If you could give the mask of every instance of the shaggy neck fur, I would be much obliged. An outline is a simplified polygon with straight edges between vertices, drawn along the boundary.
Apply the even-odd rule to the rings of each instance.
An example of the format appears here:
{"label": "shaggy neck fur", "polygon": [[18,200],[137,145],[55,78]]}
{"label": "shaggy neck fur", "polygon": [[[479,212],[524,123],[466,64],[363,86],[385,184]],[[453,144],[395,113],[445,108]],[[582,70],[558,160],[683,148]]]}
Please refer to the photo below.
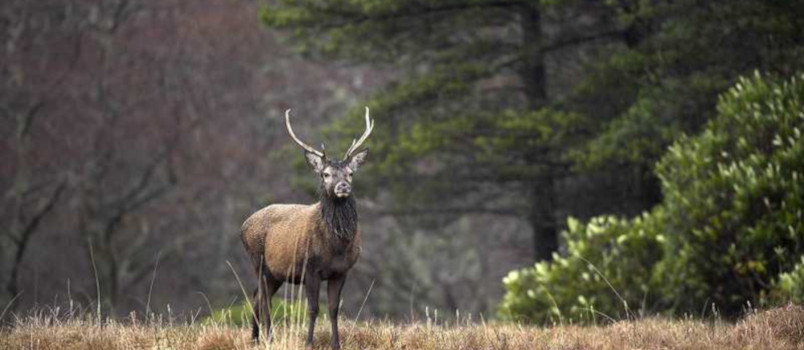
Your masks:
{"label": "shaggy neck fur", "polygon": [[324,193],[321,199],[321,211],[322,219],[328,233],[340,239],[349,241],[352,240],[357,229],[358,219],[357,205],[355,199],[351,196],[344,198],[331,197]]}

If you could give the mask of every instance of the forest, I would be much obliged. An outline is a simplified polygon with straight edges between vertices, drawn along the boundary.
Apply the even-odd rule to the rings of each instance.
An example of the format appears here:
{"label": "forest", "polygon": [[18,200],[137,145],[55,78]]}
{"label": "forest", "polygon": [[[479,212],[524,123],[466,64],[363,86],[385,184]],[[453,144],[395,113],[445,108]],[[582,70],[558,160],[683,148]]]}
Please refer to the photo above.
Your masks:
{"label": "forest", "polygon": [[[804,293],[804,0],[330,0],[4,0],[0,7],[0,137],[0,323],[5,327],[32,313],[69,308],[119,322],[135,314],[211,320],[228,312],[247,312],[256,281],[239,236],[242,223],[253,213],[271,203],[314,203],[320,198],[319,179],[285,129],[285,110],[292,109],[294,130],[304,141],[341,155],[363,131],[366,106],[377,126],[363,145],[372,152],[354,179],[362,236],[361,254],[344,287],[341,315],[355,323],[382,321],[392,325],[440,322],[494,322],[542,327],[570,324],[592,326],[646,318],[737,321],[763,310],[801,305]],[[279,291],[279,303],[290,302],[295,292],[288,286]],[[356,348],[383,348],[366,343],[347,343]],[[529,338],[504,327],[511,339]],[[620,348],[616,341],[598,348]]]}

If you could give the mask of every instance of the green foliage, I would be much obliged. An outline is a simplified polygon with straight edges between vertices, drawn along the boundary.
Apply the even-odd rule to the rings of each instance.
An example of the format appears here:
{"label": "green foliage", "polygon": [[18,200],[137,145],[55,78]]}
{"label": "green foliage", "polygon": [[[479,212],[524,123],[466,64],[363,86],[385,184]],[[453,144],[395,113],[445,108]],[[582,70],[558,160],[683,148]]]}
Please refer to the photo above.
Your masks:
{"label": "green foliage", "polygon": [[601,131],[584,146],[571,150],[570,157],[582,168],[598,168],[610,163],[621,164],[641,164],[658,158],[665,149],[664,145],[670,144],[685,129],[673,121],[659,122],[657,116],[659,116],[670,107],[668,101],[656,98],[643,97],[638,99],[620,115],[607,124],[601,127]]}
{"label": "green foliage", "polygon": [[663,292],[678,309],[698,311],[707,299],[729,314],[738,313],[747,301],[757,302],[760,296],[780,273],[791,270],[804,250],[804,215],[804,189],[801,178],[804,167],[804,145],[800,134],[804,126],[804,76],[798,75],[785,84],[757,75],[750,79],[741,79],[736,86],[720,97],[717,116],[698,137],[679,139],[655,168],[662,182],[665,199],[662,204],[667,216],[664,226],[668,240],[666,250],[675,257],[662,262],[657,268],[666,278],[668,288]]}
{"label": "green foliage", "polygon": [[774,285],[769,294],[769,300],[776,303],[782,303],[786,301],[795,303],[801,305],[804,301],[804,256],[802,256],[800,262],[796,264],[793,270],[780,274],[778,278],[774,281]]}
{"label": "green foliage", "polygon": [[[297,50],[309,55],[382,63],[395,62],[412,62],[427,54],[427,60],[453,62],[463,57],[468,60],[490,50],[494,43],[490,41],[471,42],[455,50],[455,33],[470,26],[481,26],[499,19],[499,14],[494,11],[495,0],[480,0],[468,1],[440,0],[423,3],[409,0],[387,1],[359,0],[323,1],[283,0],[261,8],[260,19],[270,27],[290,30]],[[438,50],[437,54],[430,55],[432,49]],[[468,52],[476,55],[460,56]]]}
{"label": "green foliage", "polygon": [[[386,1],[356,0],[320,1],[282,0],[263,6],[259,16],[268,27],[288,30],[294,46],[306,56],[393,66],[398,80],[372,96],[367,104],[384,116],[370,141],[372,149],[372,171],[361,179],[402,183],[400,179],[421,175],[414,182],[422,184],[420,194],[410,194],[407,183],[392,191],[397,202],[406,204],[452,198],[464,203],[467,198],[457,198],[440,183],[445,176],[453,184],[489,188],[501,195],[511,194],[505,188],[514,181],[536,188],[540,179],[553,177],[571,163],[576,171],[597,175],[600,169],[627,166],[644,174],[680,134],[698,132],[713,115],[718,93],[733,85],[737,77],[756,69],[788,74],[803,68],[804,6],[801,1],[720,0],[710,1],[607,1],[593,12],[579,1],[561,0]],[[565,98],[542,96],[516,86],[534,77],[525,68],[549,58],[551,47],[582,51],[592,45],[600,52],[575,64],[586,70],[585,79],[558,76],[548,83],[572,83],[576,89]],[[588,42],[571,23],[561,23],[560,12],[596,17],[605,25],[592,29]],[[541,131],[563,116],[580,127],[565,128],[567,142],[542,143]],[[491,120],[504,114],[513,123],[524,123],[532,128],[488,135],[499,124]],[[538,33],[530,33],[524,19],[537,13],[542,17]],[[469,168],[489,170],[481,176],[453,176],[452,170]],[[420,174],[423,162],[450,162],[450,166],[428,167],[428,174]],[[358,125],[363,106],[356,108],[346,125]],[[619,45],[590,44],[600,38],[615,38]],[[654,188],[655,177],[641,180],[648,191]],[[524,213],[539,203],[517,203]],[[554,112],[550,118],[538,117],[547,111]],[[530,83],[549,85],[545,79]],[[497,168],[499,163],[515,166]],[[496,87],[488,90],[490,79]],[[346,128],[335,126],[338,133]]]}
{"label": "green foliage", "polygon": [[568,219],[568,228],[563,234],[568,252],[563,255],[555,254],[552,262],[537,262],[534,267],[512,272],[502,280],[507,291],[500,306],[500,316],[505,319],[541,323],[592,323],[599,319],[620,319],[637,309],[641,309],[646,296],[653,288],[654,284],[651,280],[651,268],[661,257],[661,243],[664,239],[655,226],[662,216],[660,210],[631,220],[618,219],[612,216],[597,217],[584,224],[573,218]]}
{"label": "green foliage", "polygon": [[504,318],[536,322],[568,320],[586,322],[593,320],[597,312],[611,316],[627,316],[632,310],[697,314],[712,303],[727,316],[737,315],[750,301],[754,305],[765,305],[804,298],[804,259],[804,186],[801,178],[804,167],[804,144],[801,133],[804,128],[804,75],[797,75],[785,83],[757,74],[751,78],[740,79],[737,85],[720,96],[717,115],[697,137],[681,137],[669,150],[655,168],[663,187],[664,199],[653,211],[631,221],[601,216],[584,225],[571,219],[564,234],[568,251],[551,262],[539,262],[534,267],[512,272],[504,280],[507,292],[499,311]]}
{"label": "green foliage", "polygon": [[[213,313],[202,320],[202,324],[228,325],[241,327],[242,326],[251,325],[252,313],[252,306],[245,302],[213,311]],[[274,297],[272,301],[272,322],[276,324],[284,322],[298,322],[307,318],[307,310],[306,303],[301,301],[295,302],[287,301],[283,299]]]}
{"label": "green foliage", "polygon": [[[771,71],[787,76],[804,68],[804,48],[802,44],[804,3],[799,1],[719,0],[702,2],[693,0],[663,1],[608,1],[626,35],[626,45],[611,49],[589,64],[588,78],[578,86],[574,105],[597,117],[598,131],[587,144],[574,152],[573,157],[581,168],[599,168],[614,164],[641,164],[648,166],[655,162],[667,146],[683,133],[696,133],[712,117],[718,94],[734,84],[739,76],[748,75],[754,70]],[[600,105],[611,105],[611,110],[601,110]]]}
{"label": "green foliage", "polygon": [[[407,104],[417,99],[410,96],[433,92],[443,94],[464,89],[454,80],[449,83],[457,86],[450,89],[430,89],[428,84],[404,84],[374,97],[368,104],[373,111],[383,111],[382,123],[378,122],[367,145],[371,150],[371,162],[363,171],[360,181],[372,181],[395,180],[362,187],[372,189],[381,188],[393,192],[396,203],[402,207],[415,203],[438,201],[444,203],[450,200],[468,206],[467,198],[478,194],[479,183],[532,182],[551,167],[564,161],[564,150],[574,143],[587,124],[586,119],[578,114],[547,107],[536,110],[505,109],[497,111],[462,111],[442,106],[437,107],[419,106],[419,110],[405,111]],[[341,135],[340,139],[347,140],[358,131],[354,127],[362,125],[363,111],[361,107],[353,110],[347,118],[337,122],[330,131]],[[420,179],[413,188],[406,180],[414,176]],[[477,71],[465,72],[468,75],[483,74]],[[422,78],[431,81],[439,77]]]}

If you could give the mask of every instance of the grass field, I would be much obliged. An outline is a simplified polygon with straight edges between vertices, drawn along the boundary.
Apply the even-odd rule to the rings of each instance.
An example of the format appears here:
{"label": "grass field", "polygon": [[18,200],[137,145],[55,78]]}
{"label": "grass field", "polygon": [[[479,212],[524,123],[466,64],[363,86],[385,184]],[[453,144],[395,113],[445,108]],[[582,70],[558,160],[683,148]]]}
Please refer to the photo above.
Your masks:
{"label": "grass field", "polygon": [[[394,324],[385,322],[357,323],[344,320],[340,323],[343,349],[429,349],[436,350],[459,349],[804,349],[804,309],[799,306],[790,306],[752,314],[737,322],[686,320],[669,320],[653,318],[615,322],[606,325],[585,327],[566,325],[551,327],[542,327],[495,323],[435,325],[431,322],[404,324]],[[111,321],[100,325],[89,315],[78,317],[55,317],[44,311],[35,315],[19,318],[11,325],[0,329],[0,349],[249,349],[303,349],[303,325],[291,323],[278,328],[272,343],[250,344],[248,328],[198,322],[182,323],[156,318],[144,323],[137,321]],[[329,322],[324,320],[318,323],[315,345],[317,349],[329,349]]]}

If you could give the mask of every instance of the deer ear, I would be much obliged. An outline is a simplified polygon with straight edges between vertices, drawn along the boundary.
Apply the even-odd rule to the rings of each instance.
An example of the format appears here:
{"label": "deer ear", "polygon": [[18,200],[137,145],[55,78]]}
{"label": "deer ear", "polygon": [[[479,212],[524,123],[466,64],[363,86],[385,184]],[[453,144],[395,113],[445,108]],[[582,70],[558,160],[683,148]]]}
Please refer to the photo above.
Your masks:
{"label": "deer ear", "polygon": [[349,159],[348,163],[348,167],[353,171],[357,171],[358,168],[364,163],[367,158],[369,152],[370,151],[366,148],[352,155]]}
{"label": "deer ear", "polygon": [[324,159],[320,156],[316,154],[312,153],[308,151],[305,151],[305,157],[308,165],[317,173],[321,173],[324,168]]}

